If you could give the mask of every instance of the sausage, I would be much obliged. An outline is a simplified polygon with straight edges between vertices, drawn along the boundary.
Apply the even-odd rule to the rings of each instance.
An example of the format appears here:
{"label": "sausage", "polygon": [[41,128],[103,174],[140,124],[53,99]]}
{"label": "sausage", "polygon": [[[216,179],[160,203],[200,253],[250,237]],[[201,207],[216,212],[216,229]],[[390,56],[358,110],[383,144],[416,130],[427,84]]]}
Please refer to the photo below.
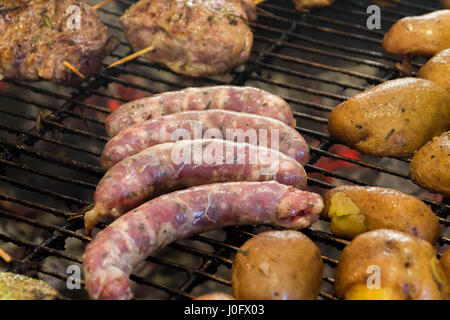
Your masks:
{"label": "sausage", "polygon": [[319,195],[301,190],[272,181],[267,182],[240,182],[222,183],[198,186],[164,195],[150,201],[122,216],[96,235],[87,247],[84,256],[83,265],[86,287],[91,299],[130,299],[132,295],[130,288],[129,276],[134,268],[153,252],[176,240],[228,226],[267,224],[297,230],[308,227],[317,220],[324,205]]}
{"label": "sausage", "polygon": [[223,86],[213,86],[215,87],[188,88],[183,90],[163,93],[140,99],[125,104],[121,106],[106,119],[106,129],[111,138],[122,130],[132,125],[146,120],[155,119],[165,115],[183,111],[194,110],[221,109],[256,114],[273,118],[278,119],[294,127],[296,122],[289,105],[281,98],[263,90],[251,87]]}
{"label": "sausage", "polygon": [[185,187],[217,182],[238,181],[260,181],[275,180],[288,185],[293,185],[300,188],[306,186],[306,174],[303,166],[294,159],[274,150],[242,143],[213,139],[205,140],[186,140],[156,145],[125,159],[114,166],[109,170],[98,184],[94,197],[94,208],[85,214],[85,227],[87,234],[103,217],[116,218],[146,201],[160,194]]}
{"label": "sausage", "polygon": [[[246,142],[257,145],[266,144],[267,147],[277,149],[281,152],[294,158],[303,165],[307,163],[309,158],[309,148],[302,135],[293,128],[276,119],[245,113],[222,110],[204,110],[202,111],[189,111],[163,116],[157,119],[141,122],[123,130],[106,144],[101,157],[103,168],[108,169],[118,162],[151,146],[172,141],[178,141],[181,134],[188,135],[183,139],[201,139],[210,134],[219,139],[234,140],[236,135],[238,142]],[[272,146],[271,142],[273,138],[276,143]]]}

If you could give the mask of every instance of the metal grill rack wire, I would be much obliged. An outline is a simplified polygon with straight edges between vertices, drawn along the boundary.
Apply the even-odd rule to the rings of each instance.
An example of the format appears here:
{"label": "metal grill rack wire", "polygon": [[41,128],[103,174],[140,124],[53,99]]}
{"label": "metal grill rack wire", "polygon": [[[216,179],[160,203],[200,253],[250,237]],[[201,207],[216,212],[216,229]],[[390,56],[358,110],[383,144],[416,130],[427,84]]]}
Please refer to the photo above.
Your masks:
{"label": "metal grill rack wire", "polygon": [[[65,286],[69,275],[66,271],[69,265],[81,266],[84,247],[92,239],[82,233],[82,219],[70,217],[69,212],[79,213],[91,203],[96,184],[104,173],[98,159],[107,137],[104,128],[104,120],[112,107],[139,97],[186,87],[221,84],[250,85],[266,89],[285,98],[292,105],[298,124],[297,128],[311,145],[311,160],[305,167],[309,175],[309,184],[313,190],[325,190],[341,184],[380,185],[419,195],[439,217],[443,232],[436,249],[441,254],[450,245],[449,204],[434,197],[412,184],[407,175],[408,159],[386,158],[382,159],[360,155],[350,150],[337,151],[336,144],[326,131],[327,118],[333,107],[355,94],[382,82],[398,76],[394,64],[401,59],[383,53],[381,46],[382,37],[392,24],[403,16],[420,14],[439,9],[439,1],[403,1],[396,7],[382,8],[382,30],[368,30],[366,25],[368,1],[338,0],[332,7],[305,14],[294,11],[291,1],[268,1],[260,5],[258,21],[250,24],[256,36],[251,61],[226,76],[193,80],[175,74],[166,68],[140,59],[98,74],[77,88],[66,88],[46,83],[27,83],[10,80],[0,81],[0,222],[0,246],[12,252],[13,260],[11,264],[0,263],[0,269],[40,277],[57,287],[63,299],[88,298],[85,290],[70,290]],[[136,298],[186,299],[214,290],[230,292],[230,269],[234,255],[241,244],[259,230],[251,227],[234,227],[176,242],[148,259],[132,276]],[[326,220],[303,231],[321,248],[325,265],[320,299],[333,299],[333,275],[342,249],[348,242],[329,233]],[[100,10],[100,18],[121,39],[121,45],[104,62],[104,66],[132,52],[123,36],[118,19],[133,1],[118,0]],[[415,70],[423,64],[424,60],[417,59],[412,62]]]}

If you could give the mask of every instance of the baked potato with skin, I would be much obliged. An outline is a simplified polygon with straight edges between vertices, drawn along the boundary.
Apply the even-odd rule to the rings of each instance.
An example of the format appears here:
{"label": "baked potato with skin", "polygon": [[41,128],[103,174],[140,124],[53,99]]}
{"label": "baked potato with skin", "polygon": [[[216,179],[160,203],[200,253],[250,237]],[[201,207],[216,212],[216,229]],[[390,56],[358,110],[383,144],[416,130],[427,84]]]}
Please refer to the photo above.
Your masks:
{"label": "baked potato with skin", "polygon": [[428,80],[412,78],[403,78],[385,82],[371,89],[365,91],[349,99],[333,109],[329,117],[328,130],[333,137],[364,153],[379,156],[397,156],[406,157],[410,156],[434,136],[450,129],[450,93],[441,87]]}
{"label": "baked potato with skin", "polygon": [[430,57],[450,47],[450,10],[440,10],[420,16],[406,17],[400,20],[392,26],[390,30],[385,35],[383,41],[383,49],[389,53],[402,56],[410,55],[411,56],[421,55]]}
{"label": "baked potato with skin", "polygon": [[231,273],[233,295],[239,300],[309,300],[316,299],[319,291],[322,278],[323,264],[319,249],[308,237],[297,231],[270,231],[259,234],[247,241],[238,251],[233,262]]}
{"label": "baked potato with skin", "polygon": [[440,236],[440,225],[437,217],[426,204],[414,197],[392,189],[377,187],[345,186],[339,186],[325,193],[323,197],[325,206],[322,215],[331,219],[330,229],[335,234],[344,238],[351,239],[364,232],[379,229],[392,229],[401,231],[416,236],[429,242],[434,245]]}
{"label": "baked potato with skin", "polygon": [[450,49],[446,49],[436,55],[425,64],[419,71],[417,76],[421,78],[429,80],[434,82],[449,91],[450,91]]}
{"label": "baked potato with skin", "polygon": [[433,192],[439,193],[447,197],[450,197],[450,130],[437,137],[435,137],[419,150],[413,157],[409,167],[409,174],[412,180],[419,185]]}
{"label": "baked potato with skin", "polygon": [[193,300],[235,300],[233,297],[227,294],[218,292],[215,292],[207,294],[200,296],[199,296]]}
{"label": "baked potato with skin", "polygon": [[[337,296],[349,300],[438,300],[445,299],[448,294],[448,284],[433,247],[427,242],[418,238],[399,231],[385,229],[373,230],[357,236],[343,251],[335,275],[335,287]],[[375,281],[378,275],[380,282]]]}
{"label": "baked potato with skin", "polygon": [[450,287],[450,249],[448,249],[442,256],[440,260],[441,265],[444,273],[447,279],[449,285]]}

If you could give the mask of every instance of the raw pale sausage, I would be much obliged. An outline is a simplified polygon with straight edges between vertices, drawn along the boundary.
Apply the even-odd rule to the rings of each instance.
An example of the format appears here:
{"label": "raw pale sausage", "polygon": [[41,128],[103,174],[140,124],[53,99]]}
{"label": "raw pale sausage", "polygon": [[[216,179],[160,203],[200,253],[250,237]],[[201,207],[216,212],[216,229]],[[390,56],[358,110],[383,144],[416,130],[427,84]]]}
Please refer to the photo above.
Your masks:
{"label": "raw pale sausage", "polygon": [[111,138],[122,130],[132,125],[146,120],[155,119],[165,115],[183,111],[196,110],[219,109],[256,114],[273,118],[278,119],[294,127],[296,122],[293,115],[292,111],[286,101],[279,97],[263,90],[251,87],[225,86],[216,86],[212,87],[190,88],[178,91],[167,92],[136,100],[128,103],[121,106],[108,117],[106,121],[106,129]]}
{"label": "raw pale sausage", "polygon": [[146,203],[121,217],[99,233],[86,248],[83,264],[86,287],[92,299],[131,299],[129,276],[134,268],[153,252],[173,241],[211,230],[233,225],[269,224],[292,229],[301,229],[309,226],[317,220],[320,212],[323,208],[323,202],[319,195],[301,190],[272,181],[267,182],[238,182],[203,185],[161,196]]}
{"label": "raw pale sausage", "polygon": [[230,140],[264,146],[277,150],[294,158],[303,165],[307,163],[309,158],[309,148],[301,134],[288,125],[276,119],[238,112],[222,110],[205,110],[201,111],[189,111],[177,113],[146,121],[136,124],[123,130],[106,144],[102,154],[101,161],[104,168],[108,169],[118,162],[151,146],[167,142],[176,141],[183,135],[183,140],[190,139],[190,140],[215,137],[214,138]]}
{"label": "raw pale sausage", "polygon": [[85,226],[87,234],[103,217],[116,218],[152,198],[161,194],[186,187],[218,182],[245,181],[263,181],[274,180],[287,185],[292,185],[300,188],[305,186],[307,178],[303,166],[294,159],[274,150],[252,145],[223,140],[211,139],[207,140],[187,140],[167,143],[154,146],[147,149],[118,163],[107,172],[97,187],[94,197],[95,208],[85,214]]}

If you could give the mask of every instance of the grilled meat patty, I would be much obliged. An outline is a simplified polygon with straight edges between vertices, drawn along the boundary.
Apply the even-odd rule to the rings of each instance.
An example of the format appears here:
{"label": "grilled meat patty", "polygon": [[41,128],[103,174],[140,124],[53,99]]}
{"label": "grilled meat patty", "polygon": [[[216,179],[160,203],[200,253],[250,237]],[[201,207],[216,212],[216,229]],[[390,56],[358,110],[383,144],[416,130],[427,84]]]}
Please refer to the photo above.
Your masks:
{"label": "grilled meat patty", "polygon": [[248,25],[248,19],[253,20],[257,18],[256,9],[253,0],[142,0],[129,8],[120,19],[127,40],[135,52],[152,45],[155,49],[145,55],[148,60],[161,63],[166,65],[175,72],[194,77],[198,77],[223,74],[233,69],[248,60],[253,42],[253,35]]}
{"label": "grilled meat patty", "polygon": [[[46,80],[71,86],[84,80],[63,65],[63,61],[67,61],[87,77],[91,76],[99,70],[102,61],[118,43],[116,38],[108,35],[107,29],[99,20],[96,13],[85,1],[77,0],[34,0],[17,8],[0,13],[0,79],[5,78],[31,81]],[[76,20],[78,12],[80,19]]]}

